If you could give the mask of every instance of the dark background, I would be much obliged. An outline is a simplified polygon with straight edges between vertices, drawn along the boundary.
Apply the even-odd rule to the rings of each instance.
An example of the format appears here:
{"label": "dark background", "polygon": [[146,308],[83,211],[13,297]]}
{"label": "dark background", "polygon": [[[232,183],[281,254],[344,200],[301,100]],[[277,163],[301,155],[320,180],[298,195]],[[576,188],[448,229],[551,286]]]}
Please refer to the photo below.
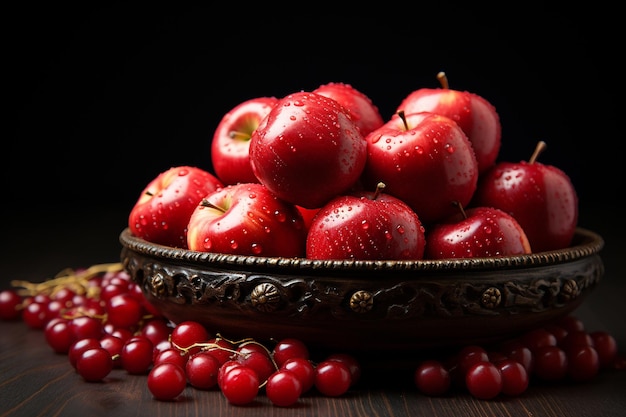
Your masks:
{"label": "dark background", "polygon": [[209,152],[212,133],[223,114],[242,101],[257,96],[281,96],[332,81],[349,83],[369,96],[387,119],[406,95],[419,87],[438,87],[437,71],[446,71],[452,88],[471,91],[486,97],[499,110],[503,132],[500,160],[528,160],[538,139],[549,143],[539,161],[558,166],[571,176],[580,198],[580,225],[601,232],[624,229],[616,202],[623,197],[623,148],[622,47],[616,12],[598,5],[583,9],[552,10],[533,7],[483,10],[471,5],[439,4],[408,9],[399,4],[382,4],[371,10],[345,11],[302,4],[302,16],[285,16],[276,11],[239,6],[231,11],[209,6],[195,8],[108,6],[23,8],[7,14],[2,58],[9,110],[2,165],[4,222],[6,257],[10,273],[24,273],[27,277],[58,272],[37,270],[43,257],[61,269],[77,262],[116,262],[120,247],[117,238],[126,225],[127,215],[147,182],[171,166],[186,164],[211,169]]}

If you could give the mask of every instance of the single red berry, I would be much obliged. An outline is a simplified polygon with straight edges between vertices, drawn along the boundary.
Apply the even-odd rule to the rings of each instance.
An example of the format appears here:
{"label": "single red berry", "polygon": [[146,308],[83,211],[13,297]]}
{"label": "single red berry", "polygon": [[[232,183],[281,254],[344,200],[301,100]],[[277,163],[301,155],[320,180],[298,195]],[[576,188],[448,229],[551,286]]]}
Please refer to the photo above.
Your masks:
{"label": "single red berry", "polygon": [[82,376],[85,381],[92,382],[98,382],[107,377],[113,368],[112,358],[107,350],[101,347],[97,347],[93,348],[90,348],[82,352],[82,354],[77,358],[76,367],[77,372]]}
{"label": "single red berry", "polygon": [[86,338],[75,341],[70,347],[68,351],[68,358],[70,363],[72,367],[76,368],[76,363],[78,359],[82,354],[82,353],[88,349],[94,348],[101,347],[100,341],[95,338]]}
{"label": "single red berry", "polygon": [[212,353],[201,351],[191,356],[187,361],[185,367],[187,378],[190,385],[198,389],[210,389],[216,387],[218,383],[218,375],[220,367],[220,362]]}
{"label": "single red berry", "polygon": [[200,351],[202,347],[191,347],[194,345],[200,343],[205,343],[211,336],[205,327],[198,322],[192,321],[185,321],[176,325],[172,330],[170,336],[170,342],[175,346],[181,349],[189,349],[190,354],[196,353]]}
{"label": "single red berry", "polygon": [[272,352],[272,356],[278,367],[281,367],[284,362],[289,358],[298,357],[309,359],[310,354],[307,346],[301,340],[292,338],[286,338],[279,341],[275,346]]}
{"label": "single red berry", "polygon": [[297,375],[288,370],[283,369],[275,372],[268,377],[265,389],[266,395],[273,405],[284,407],[288,407],[294,405],[300,397],[302,393],[302,385]]}
{"label": "single red berry", "polygon": [[331,361],[322,361],[316,366],[315,373],[315,381],[314,385],[321,394],[331,397],[336,397],[345,394],[352,384],[350,370],[347,364],[339,361]]}
{"label": "single red berry", "polygon": [[75,339],[68,319],[58,318],[50,321],[45,327],[44,332],[45,338],[48,344],[53,350],[56,353],[67,354]]}
{"label": "single red berry", "polygon": [[179,365],[169,362],[164,362],[153,367],[148,374],[147,385],[154,398],[161,401],[170,401],[176,399],[184,390],[187,383],[185,372]]}
{"label": "single red berry", "polygon": [[485,361],[481,361],[473,364],[468,370],[465,376],[465,384],[470,394],[476,398],[483,400],[488,400],[494,398],[502,392],[502,376],[497,366],[491,362]]}
{"label": "single red berry", "polygon": [[107,321],[118,328],[133,328],[137,326],[142,318],[143,312],[143,308],[140,302],[135,299],[130,293],[123,293],[112,296],[106,303]]}
{"label": "single red berry", "polygon": [[239,365],[232,368],[223,374],[220,387],[222,393],[229,402],[234,405],[243,405],[251,403],[256,397],[259,390],[259,380],[256,372],[252,369],[244,365]]}
{"label": "single red berry", "polygon": [[594,378],[598,373],[600,369],[599,355],[593,346],[578,345],[580,346],[571,347],[567,352],[568,370],[568,375],[573,381],[580,382],[588,381]]}
{"label": "single red berry", "polygon": [[315,380],[315,367],[311,360],[300,357],[295,357],[286,360],[280,368],[282,370],[288,370],[294,373],[300,380],[302,387],[302,393],[306,393],[314,386]]}
{"label": "single red berry", "polygon": [[153,363],[153,346],[150,340],[143,336],[134,336],[124,344],[120,357],[122,366],[129,374],[142,374],[147,373]]}
{"label": "single red berry", "polygon": [[542,380],[551,381],[561,380],[567,375],[568,369],[568,362],[566,352],[557,346],[544,346],[534,351],[534,359],[533,374]]}
{"label": "single red berry", "polygon": [[447,393],[451,386],[451,377],[446,367],[440,361],[432,359],[423,361],[418,365],[414,373],[414,381],[417,388],[423,394],[431,396],[441,396]]}
{"label": "single red berry", "polygon": [[0,292],[0,320],[15,320],[21,318],[21,311],[19,307],[22,302],[22,298],[15,290],[9,289]]}
{"label": "single red berry", "polygon": [[600,365],[602,369],[610,368],[614,363],[618,354],[618,345],[616,339],[609,333],[605,331],[596,331],[589,333],[594,342],[594,346],[598,354]]}
{"label": "single red berry", "polygon": [[502,378],[502,386],[501,391],[504,395],[513,396],[518,396],[525,392],[529,385],[529,375],[525,367],[520,363],[512,359],[502,359],[494,363],[500,371]]}
{"label": "single red berry", "polygon": [[362,372],[360,364],[356,357],[346,353],[334,353],[327,356],[325,360],[335,361],[339,361],[345,363],[348,367],[350,371],[351,375],[351,386],[353,386],[360,380]]}

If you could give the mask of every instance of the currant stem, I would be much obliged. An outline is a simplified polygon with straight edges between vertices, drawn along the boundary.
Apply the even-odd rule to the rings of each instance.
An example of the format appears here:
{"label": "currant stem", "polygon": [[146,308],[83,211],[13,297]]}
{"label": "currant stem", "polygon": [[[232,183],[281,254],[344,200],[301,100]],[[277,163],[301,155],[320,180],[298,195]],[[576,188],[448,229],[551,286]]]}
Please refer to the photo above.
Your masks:
{"label": "currant stem", "polygon": [[546,149],[547,145],[545,141],[539,141],[534,151],[534,152],[529,160],[530,165],[531,164],[535,163],[536,160],[541,153]]}

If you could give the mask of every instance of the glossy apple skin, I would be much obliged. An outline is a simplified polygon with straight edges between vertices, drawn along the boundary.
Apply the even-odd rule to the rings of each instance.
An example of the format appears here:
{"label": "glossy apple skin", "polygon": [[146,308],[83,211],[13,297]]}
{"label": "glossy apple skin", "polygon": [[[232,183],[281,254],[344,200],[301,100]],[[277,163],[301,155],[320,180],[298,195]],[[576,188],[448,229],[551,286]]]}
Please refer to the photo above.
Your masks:
{"label": "glossy apple skin", "polygon": [[345,192],[359,179],[367,156],[367,146],[363,136],[347,110],[336,101],[327,97],[309,92],[297,92],[284,97],[273,108],[252,135],[250,145],[250,155],[253,171],[260,182],[282,199],[305,208],[318,208],[334,197]]}
{"label": "glossy apple skin", "polygon": [[418,216],[407,204],[396,198],[384,193],[374,197],[374,192],[364,191],[337,197],[321,208],[313,220],[309,229],[306,245],[306,258],[323,260],[336,259],[377,260],[418,260],[423,258],[425,245],[425,230]]}
{"label": "glossy apple skin", "polygon": [[280,199],[260,183],[239,183],[233,185],[229,185],[206,196],[205,199],[220,209],[205,206],[201,201],[190,216],[187,239],[189,249],[196,251],[222,253],[249,256],[286,257],[303,257],[305,253],[306,229],[302,216],[295,206]]}
{"label": "glossy apple skin", "polygon": [[335,100],[348,109],[353,119],[359,128],[364,137],[373,130],[378,128],[384,124],[384,120],[378,108],[369,97],[361,91],[349,84],[338,82],[331,82],[323,85],[312,91],[315,93],[320,94]]}
{"label": "glossy apple skin", "polygon": [[471,92],[442,88],[422,88],[412,92],[403,99],[396,111],[402,110],[407,114],[425,111],[436,113],[449,117],[455,121],[466,134],[474,149],[478,165],[479,173],[484,172],[495,164],[501,147],[501,140],[502,132],[500,118],[495,106],[483,97]]}
{"label": "glossy apple skin", "polygon": [[455,121],[467,135],[472,126],[471,103],[471,96],[469,92],[444,88],[420,88],[409,93],[401,102],[395,111],[403,111],[407,114],[422,112],[430,112],[446,116]]}
{"label": "glossy apple skin", "polygon": [[524,230],[514,217],[503,211],[490,207],[476,207],[465,210],[465,216],[461,213],[454,215],[442,222],[431,226],[427,233],[427,243],[425,253],[425,258],[430,259],[464,258],[506,256],[511,256],[531,253],[531,246]]}
{"label": "glossy apple skin", "polygon": [[278,101],[277,97],[257,97],[242,102],[225,114],[219,122],[212,138],[211,147],[211,157],[214,172],[224,185],[235,184],[239,182],[245,183],[258,181],[252,170],[249,155],[250,138],[253,131],[257,128],[261,121]]}
{"label": "glossy apple skin", "polygon": [[498,163],[481,177],[472,205],[489,206],[498,208],[512,215],[521,225],[525,231],[534,252],[539,252],[560,249],[570,246],[578,221],[578,196],[569,176],[558,167],[537,162],[503,162]]}
{"label": "glossy apple skin", "polygon": [[129,213],[128,224],[130,231],[136,236],[153,243],[180,248],[187,248],[187,227],[190,216],[200,201],[209,193],[221,188],[223,185],[219,179],[209,172],[195,166],[177,166],[160,173],[147,184]]}
{"label": "glossy apple skin", "polygon": [[454,214],[458,209],[451,202],[458,201],[464,206],[469,203],[476,189],[478,178],[477,163],[472,146],[467,137],[458,125],[449,117],[427,112],[407,114],[407,130],[399,117],[393,118],[380,128],[370,133],[366,138],[368,149],[368,156],[362,179],[365,188],[374,189],[376,183],[383,181],[386,185],[385,192],[405,201],[418,215],[425,225],[436,222]]}

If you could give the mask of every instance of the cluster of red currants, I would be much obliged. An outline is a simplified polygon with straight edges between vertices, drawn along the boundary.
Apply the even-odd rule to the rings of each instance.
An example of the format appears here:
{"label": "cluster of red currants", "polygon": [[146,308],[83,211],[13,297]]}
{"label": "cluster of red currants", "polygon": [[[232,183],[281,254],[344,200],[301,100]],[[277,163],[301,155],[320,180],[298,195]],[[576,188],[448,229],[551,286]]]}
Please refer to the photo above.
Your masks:
{"label": "cluster of red currants", "polygon": [[22,319],[30,328],[43,330],[47,344],[57,353],[67,354],[70,363],[84,380],[90,382],[103,381],[116,367],[134,375],[147,374],[147,387],[155,399],[165,401],[176,399],[189,386],[202,390],[219,389],[231,404],[240,405],[251,403],[262,390],[273,405],[280,406],[293,406],[302,395],[313,389],[325,396],[334,397],[343,395],[360,379],[361,366],[354,356],[344,353],[329,354],[318,361],[313,361],[306,345],[300,340],[288,338],[276,341],[271,349],[254,339],[230,340],[218,334],[214,335],[196,321],[187,321],[175,324],[163,317],[146,301],[140,288],[118,264],[94,266],[85,270],[69,270],[52,280],[37,284],[14,280],[13,285],[23,288],[0,291],[0,320]]}
{"label": "cluster of red currants", "polygon": [[549,325],[531,330],[519,336],[488,347],[473,345],[464,346],[453,354],[441,359],[427,359],[418,364],[413,377],[417,388],[426,395],[437,396],[447,394],[453,389],[464,390],[476,398],[488,400],[500,395],[517,396],[525,392],[532,381],[554,382],[564,380],[575,382],[591,381],[602,369],[624,368],[624,361],[618,355],[618,347],[615,338],[606,331],[586,331],[583,322],[570,314]]}
{"label": "cluster of red currants", "polygon": [[[296,404],[302,395],[314,389],[321,395],[335,397],[343,395],[360,380],[362,368],[358,359],[348,353],[334,353],[313,361],[307,346],[301,340],[289,338],[274,342],[272,348],[252,339],[231,340],[210,332],[198,322],[188,321],[175,324],[167,320],[146,301],[140,288],[118,264],[101,264],[82,270],[69,270],[55,278],[38,284],[14,280],[14,288],[0,291],[0,320],[22,319],[30,328],[43,330],[47,343],[57,353],[67,354],[71,364],[85,381],[103,381],[115,367],[132,374],[147,374],[147,387],[156,400],[174,400],[189,386],[201,390],[219,389],[231,405],[250,404],[262,391],[273,405],[286,407]],[[587,331],[582,322],[573,316],[567,316],[554,323],[529,331],[516,338],[491,346],[468,345],[444,357],[419,361],[414,370],[414,382],[419,392],[431,396],[443,396],[458,388],[479,399],[489,400],[499,395],[516,396],[523,394],[534,379],[544,381],[570,380],[576,382],[589,381],[603,369],[624,367],[615,338],[606,331]]]}

